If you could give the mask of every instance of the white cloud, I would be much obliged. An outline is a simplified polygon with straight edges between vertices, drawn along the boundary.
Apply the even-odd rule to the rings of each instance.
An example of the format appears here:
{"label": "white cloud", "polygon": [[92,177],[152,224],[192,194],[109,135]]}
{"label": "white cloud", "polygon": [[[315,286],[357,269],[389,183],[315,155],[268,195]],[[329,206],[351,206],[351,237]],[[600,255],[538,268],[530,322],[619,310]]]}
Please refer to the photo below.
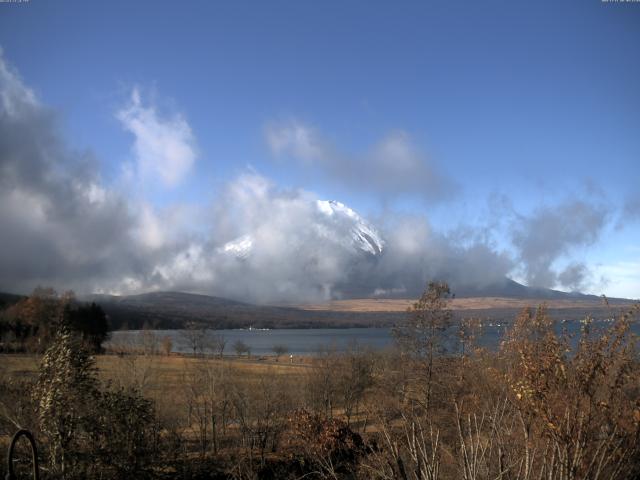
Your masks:
{"label": "white cloud", "polygon": [[[609,297],[614,297],[634,299],[640,300],[640,260],[632,260],[630,261],[620,261],[608,264],[600,265],[594,268],[594,272],[602,278],[607,279],[606,284],[606,292]],[[604,292],[594,291],[595,294],[600,294]]]}
{"label": "white cloud", "polygon": [[126,130],[133,134],[135,138],[133,149],[137,166],[137,170],[142,179],[160,180],[164,186],[174,187],[180,183],[190,171],[196,159],[196,142],[190,126],[184,117],[177,113],[170,116],[161,116],[154,105],[143,105],[139,89],[134,88],[128,105],[118,111],[116,115]]}
{"label": "white cloud", "polygon": [[443,175],[423,152],[414,143],[407,133],[399,130],[390,132],[371,148],[359,155],[351,155],[341,152],[322,136],[316,128],[295,120],[282,122],[270,122],[265,129],[265,139],[273,155],[277,158],[296,162],[306,167],[322,171],[333,179],[350,187],[385,197],[392,197],[406,195],[416,195],[430,201],[438,201],[450,198],[455,192],[455,186],[452,180]]}
{"label": "white cloud", "polygon": [[0,81],[1,85],[0,92],[0,110],[11,116],[16,116],[38,106],[38,103],[34,92],[22,82],[17,72],[12,69],[8,63],[3,60],[3,51],[0,46]]}
{"label": "white cloud", "polygon": [[268,124],[265,129],[265,135],[268,145],[273,153],[277,156],[290,155],[302,162],[308,164],[315,162],[322,162],[329,154],[327,147],[316,130],[311,127],[297,121],[290,121],[285,123],[279,123],[273,122]]}
{"label": "white cloud", "polygon": [[140,209],[139,220],[134,233],[140,243],[145,246],[151,249],[157,249],[163,246],[165,242],[164,234],[165,230],[162,225],[154,209],[149,204],[141,204]]}

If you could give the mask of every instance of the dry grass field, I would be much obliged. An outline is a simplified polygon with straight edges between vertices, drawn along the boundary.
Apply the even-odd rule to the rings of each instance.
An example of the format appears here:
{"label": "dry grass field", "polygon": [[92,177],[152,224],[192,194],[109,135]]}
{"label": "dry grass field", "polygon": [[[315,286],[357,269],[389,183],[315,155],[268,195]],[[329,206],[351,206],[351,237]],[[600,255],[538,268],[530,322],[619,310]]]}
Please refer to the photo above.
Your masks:
{"label": "dry grass field", "polygon": [[[302,374],[309,368],[308,359],[299,356],[295,364],[291,364],[283,358],[277,362],[274,356],[245,358],[226,357],[222,360],[215,358],[197,358],[173,354],[169,356],[161,355],[95,355],[96,364],[100,378],[106,381],[113,380],[128,372],[130,379],[135,373],[135,367],[144,364],[154,369],[155,383],[160,387],[170,389],[174,388],[184,371],[205,364],[212,366],[224,365],[230,367],[247,379],[258,378],[268,373],[285,375],[291,377]],[[36,376],[41,356],[29,354],[2,354],[0,358],[0,375],[13,377]]]}
{"label": "dry grass field", "polygon": [[[550,300],[540,299],[493,297],[480,297],[476,298],[453,298],[449,304],[450,308],[457,311],[495,309],[521,309],[533,305],[546,304],[549,309],[602,308],[604,303],[600,300],[570,299],[560,299]],[[409,299],[352,299],[348,300],[337,300],[329,302],[316,304],[305,304],[295,305],[295,307],[303,310],[316,311],[357,312],[404,312],[414,304],[415,300]]]}
{"label": "dry grass field", "polygon": [[[273,357],[264,357],[242,358],[226,357],[222,360],[215,358],[197,358],[180,355],[114,355],[108,354],[95,356],[98,378],[106,384],[111,384],[117,387],[134,387],[142,392],[146,398],[152,399],[161,410],[169,411],[184,405],[186,392],[185,387],[193,373],[206,370],[217,371],[223,368],[244,384],[255,385],[263,378],[279,378],[287,385],[304,384],[304,374],[310,367],[308,358],[298,357],[297,363],[291,364],[283,358],[279,362]],[[40,364],[40,357],[32,354],[2,354],[0,358],[0,376],[3,380],[35,378]]]}
{"label": "dry grass field", "polygon": [[[152,402],[156,417],[163,425],[162,440],[180,439],[180,450],[184,449],[186,459],[200,456],[203,434],[207,450],[211,450],[210,425],[212,412],[209,401],[225,403],[229,409],[235,398],[231,396],[234,391],[245,400],[247,395],[254,395],[250,401],[262,401],[269,395],[276,396],[280,391],[289,398],[301,395],[301,385],[306,384],[306,376],[311,369],[310,358],[300,358],[293,364],[283,357],[278,360],[275,356],[246,358],[228,357],[222,359],[210,357],[194,357],[173,354],[169,355],[131,353],[122,355],[114,354],[97,355],[93,357],[102,389],[113,391],[135,391]],[[36,381],[39,372],[42,356],[33,354],[1,354],[0,359],[0,379],[3,386],[25,381],[29,384]],[[218,448],[223,451],[226,445],[231,453],[239,449],[233,441],[242,435],[237,424],[223,426],[225,437],[220,433]],[[0,388],[0,414],[13,411],[12,403]],[[17,427],[11,426],[5,430],[0,431],[0,447],[4,449],[9,441],[10,435]],[[28,398],[29,394],[25,389],[24,393]]]}

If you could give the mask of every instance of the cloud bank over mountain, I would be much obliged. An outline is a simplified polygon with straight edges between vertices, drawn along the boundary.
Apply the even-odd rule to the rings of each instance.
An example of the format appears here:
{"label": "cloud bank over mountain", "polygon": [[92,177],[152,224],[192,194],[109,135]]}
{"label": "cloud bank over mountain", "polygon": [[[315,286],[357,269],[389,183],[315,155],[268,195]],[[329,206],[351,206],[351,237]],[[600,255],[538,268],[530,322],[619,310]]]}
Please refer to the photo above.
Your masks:
{"label": "cloud bank over mountain", "polygon": [[413,142],[408,134],[402,131],[394,131],[389,133],[366,152],[359,155],[350,155],[341,151],[333,145],[313,126],[294,120],[267,123],[265,130],[265,137],[272,154],[280,159],[310,167],[325,174],[335,181],[355,189],[371,192],[377,195],[389,198],[405,195],[417,195],[430,202],[447,200],[455,195],[457,187],[453,180],[445,176]]}
{"label": "cloud bank over mountain", "polygon": [[[143,101],[139,89],[133,89],[129,100],[115,116],[133,136],[132,163],[123,179],[107,184],[100,176],[99,162],[89,152],[77,151],[64,139],[56,113],[45,106],[0,55],[0,291],[28,292],[39,284],[90,292],[134,293],[156,289],[192,291],[258,302],[297,302],[354,296],[417,294],[429,279],[446,279],[457,286],[487,286],[517,271],[533,286],[581,288],[589,277],[588,266],[578,262],[559,267],[557,261],[570,255],[573,248],[595,244],[611,217],[606,208],[581,199],[541,208],[528,215],[510,214],[511,248],[499,247],[492,237],[470,225],[465,236],[439,231],[423,216],[392,212],[379,221],[366,220],[348,207],[303,189],[284,189],[251,169],[225,184],[214,197],[189,208],[179,204],[160,208],[130,188],[133,182],[155,181],[166,189],[176,189],[197,166],[197,141],[185,115],[160,113],[154,105]],[[384,197],[411,194],[433,201],[444,201],[456,188],[417,148],[404,132],[392,132],[359,158],[340,153],[314,129],[296,122],[267,126],[266,139],[273,153],[321,170],[328,176]]]}
{"label": "cloud bank over mountain", "polygon": [[605,206],[572,199],[550,207],[546,206],[537,209],[531,215],[525,216],[518,215],[511,232],[513,243],[517,253],[517,259],[522,267],[527,284],[533,286],[546,287],[560,284],[573,290],[579,290],[587,279],[589,269],[582,263],[571,263],[559,272],[554,267],[554,262],[560,257],[569,253],[572,248],[593,245],[599,238],[608,221],[609,211]]}

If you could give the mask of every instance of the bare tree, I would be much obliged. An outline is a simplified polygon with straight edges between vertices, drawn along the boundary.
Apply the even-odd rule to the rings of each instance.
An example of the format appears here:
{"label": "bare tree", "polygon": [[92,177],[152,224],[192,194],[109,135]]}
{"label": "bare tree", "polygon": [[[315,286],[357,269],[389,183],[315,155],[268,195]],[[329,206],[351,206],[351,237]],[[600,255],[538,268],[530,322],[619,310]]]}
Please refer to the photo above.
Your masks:
{"label": "bare tree", "polygon": [[149,328],[146,323],[141,333],[141,337],[142,343],[143,353],[147,355],[156,355],[159,349],[158,347],[159,341],[157,336],[154,331]]}
{"label": "bare tree", "polygon": [[428,412],[431,406],[434,375],[434,357],[445,350],[444,335],[451,323],[452,315],[451,311],[448,307],[450,292],[448,284],[444,282],[430,282],[421,297],[408,311],[408,315],[405,321],[394,328],[392,332],[396,339],[401,349],[415,364],[416,372],[421,378],[419,385],[422,391],[419,397],[415,398]]}
{"label": "bare tree", "polygon": [[126,390],[135,390],[140,392],[145,395],[150,395],[153,390],[151,386],[156,383],[159,372],[159,358],[154,355],[145,355],[135,352],[119,355],[114,363],[112,382],[117,386]]}
{"label": "bare tree", "polygon": [[418,418],[409,415],[401,417],[399,428],[393,428],[389,423],[381,422],[379,435],[383,448],[374,451],[363,463],[362,468],[366,473],[366,478],[379,479],[424,480],[437,480],[441,478],[442,449],[439,431],[431,426],[425,427]]}
{"label": "bare tree", "polygon": [[171,355],[173,344],[172,340],[170,336],[167,335],[162,338],[161,342],[162,348],[163,353],[167,356]]}
{"label": "bare tree", "polygon": [[214,454],[218,452],[221,430],[225,425],[230,403],[230,396],[228,390],[227,374],[228,368],[222,363],[207,359],[197,363],[185,363],[185,369],[182,376],[182,384],[185,403],[187,410],[187,425],[194,433],[199,442],[201,456],[205,456],[210,444]]}
{"label": "bare tree", "polygon": [[482,334],[482,321],[477,318],[463,318],[458,325],[457,335],[459,346],[459,354],[460,358],[459,369],[459,382],[464,384],[464,379],[469,359],[477,347],[477,340]]}
{"label": "bare tree", "polygon": [[206,337],[206,330],[194,322],[189,322],[185,325],[185,329],[181,331],[182,338],[184,339],[190,349],[193,353],[193,356],[197,356],[198,354],[202,354],[204,350],[204,341]]}
{"label": "bare tree", "polygon": [[241,340],[237,340],[234,344],[233,347],[235,351],[238,356],[242,356],[243,353],[247,353],[248,358],[251,354],[251,350],[248,344],[247,344]]}
{"label": "bare tree", "polygon": [[217,356],[222,359],[227,344],[227,340],[223,335],[218,333],[214,333],[207,336],[206,342],[210,350]]}
{"label": "bare tree", "polygon": [[342,405],[348,426],[350,426],[353,415],[357,415],[359,406],[364,397],[366,389],[372,385],[373,379],[372,375],[373,371],[373,356],[367,352],[360,349],[357,344],[352,344],[347,351],[337,357],[336,366],[334,372],[336,379],[336,386]]}
{"label": "bare tree", "polygon": [[321,347],[313,360],[311,367],[306,374],[306,386],[305,390],[308,404],[315,410],[321,412],[325,418],[331,418],[333,415],[333,409],[338,397],[338,392],[337,379],[335,373],[336,360],[337,356],[335,350],[327,347]]}
{"label": "bare tree", "polygon": [[286,384],[285,377],[275,374],[268,374],[261,377],[257,383],[242,382],[236,379],[233,401],[235,416],[239,426],[242,440],[247,455],[251,460],[253,453],[253,449],[257,447],[260,455],[260,463],[264,466],[265,454],[268,450],[276,451],[280,436],[287,424],[287,413],[292,410],[291,398],[288,393],[291,389],[291,385]]}
{"label": "bare tree", "polygon": [[277,344],[272,347],[272,350],[276,356],[276,361],[279,361],[279,359],[282,355],[287,354],[289,350],[287,346],[282,344]]}

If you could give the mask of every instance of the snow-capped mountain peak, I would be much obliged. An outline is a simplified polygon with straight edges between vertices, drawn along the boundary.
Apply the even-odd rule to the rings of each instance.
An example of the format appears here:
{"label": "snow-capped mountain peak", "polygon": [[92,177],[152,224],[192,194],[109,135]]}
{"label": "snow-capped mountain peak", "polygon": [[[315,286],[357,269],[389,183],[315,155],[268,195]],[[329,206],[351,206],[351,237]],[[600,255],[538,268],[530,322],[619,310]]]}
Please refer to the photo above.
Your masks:
{"label": "snow-capped mountain peak", "polygon": [[328,217],[334,217],[338,219],[350,221],[354,224],[350,228],[351,237],[350,242],[357,248],[373,255],[381,254],[384,247],[384,242],[378,232],[367,222],[353,210],[340,202],[332,200],[330,201],[322,200],[318,200],[316,204],[319,211]]}
{"label": "snow-capped mountain peak", "polygon": [[[375,256],[380,255],[384,248],[385,243],[378,231],[353,210],[340,202],[336,201],[317,200],[315,204],[317,215],[311,215],[310,224],[311,231],[327,241],[340,245],[347,249]],[[218,252],[240,259],[247,259],[255,248],[255,237],[251,234],[245,234],[219,247]]]}

